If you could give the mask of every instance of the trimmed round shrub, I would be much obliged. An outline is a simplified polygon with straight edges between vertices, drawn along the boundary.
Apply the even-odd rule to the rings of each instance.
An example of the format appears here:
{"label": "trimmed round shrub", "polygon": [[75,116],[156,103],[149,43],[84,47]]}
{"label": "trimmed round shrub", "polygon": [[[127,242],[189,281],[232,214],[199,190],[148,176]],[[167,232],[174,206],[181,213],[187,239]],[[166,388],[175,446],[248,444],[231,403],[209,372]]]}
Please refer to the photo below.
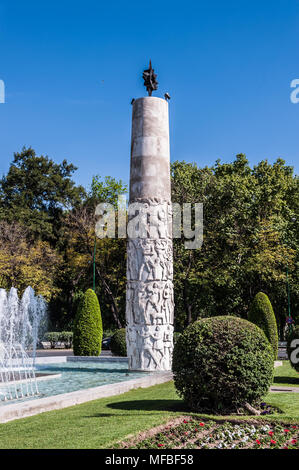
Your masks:
{"label": "trimmed round shrub", "polygon": [[288,336],[287,341],[287,349],[288,357],[293,368],[298,372],[299,372],[299,325],[293,327],[291,332]]}
{"label": "trimmed round shrub", "polygon": [[264,332],[269,341],[273,348],[274,360],[278,359],[277,358],[278,352],[278,332],[276,320],[274,312],[270,301],[267,295],[261,292],[259,292],[255,297],[250,307],[248,315],[248,320],[260,327]]}
{"label": "trimmed round shrub", "polygon": [[99,356],[101,352],[102,335],[103,335],[102,321],[100,307],[97,296],[92,289],[88,289],[80,300],[75,318],[73,336],[73,349],[74,355],[83,356]]}
{"label": "trimmed round shrub", "polygon": [[262,330],[252,323],[240,318],[229,316],[220,316],[209,318],[201,319],[190,325],[179,337],[174,347],[173,360],[174,383],[179,395],[183,398],[188,407],[195,411],[212,410],[220,413],[229,410],[233,410],[246,404],[253,404],[262,397],[268,390],[273,378],[273,355],[271,346]]}
{"label": "trimmed round shrub", "polygon": [[125,328],[121,328],[114,333],[111,338],[110,347],[112,353],[117,356],[122,356],[126,357],[127,356],[126,337],[126,330]]}

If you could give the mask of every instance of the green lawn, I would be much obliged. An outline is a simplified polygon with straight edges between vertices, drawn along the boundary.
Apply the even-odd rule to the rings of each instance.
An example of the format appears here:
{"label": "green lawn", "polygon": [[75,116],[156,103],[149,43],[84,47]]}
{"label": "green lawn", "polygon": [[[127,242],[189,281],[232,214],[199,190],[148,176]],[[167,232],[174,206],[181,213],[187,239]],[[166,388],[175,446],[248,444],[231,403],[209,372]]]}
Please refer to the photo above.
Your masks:
{"label": "green lawn", "polygon": [[180,414],[181,401],[177,397],[173,385],[167,383],[148,388],[133,390],[124,394],[108,398],[101,399],[75,406],[9,422],[0,425],[0,448],[105,448],[114,442],[130,434],[147,429],[167,421],[171,416]]}
{"label": "green lawn", "polygon": [[[184,409],[182,402],[177,396],[172,382],[163,384],[144,389],[133,390],[124,394],[113,397],[101,399],[61,410],[47,412],[31,417],[0,424],[0,448],[41,448],[109,448],[116,442],[129,436],[166,422],[171,417],[190,413]],[[284,413],[258,418],[265,420],[281,420],[299,424],[299,393],[271,393],[266,397],[266,401],[282,409]],[[214,418],[223,420],[224,416],[218,417]],[[199,416],[213,418],[210,416],[202,415]]]}
{"label": "green lawn", "polygon": [[296,370],[291,367],[289,360],[285,360],[284,362],[283,360],[283,365],[279,367],[274,370],[274,385],[293,386],[291,387],[298,386],[299,386],[299,373],[295,371]]}

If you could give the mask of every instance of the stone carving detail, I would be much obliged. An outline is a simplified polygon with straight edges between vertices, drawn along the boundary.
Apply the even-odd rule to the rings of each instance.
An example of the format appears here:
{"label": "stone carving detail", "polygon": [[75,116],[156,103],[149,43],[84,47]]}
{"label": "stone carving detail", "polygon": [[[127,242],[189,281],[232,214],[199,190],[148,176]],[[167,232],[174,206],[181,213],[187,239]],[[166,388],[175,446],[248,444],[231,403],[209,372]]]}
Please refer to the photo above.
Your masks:
{"label": "stone carving detail", "polygon": [[155,370],[167,370],[171,369],[172,362],[173,340],[173,325],[137,325],[127,327],[127,346],[131,353],[129,356],[129,365],[130,369]]}
{"label": "stone carving detail", "polygon": [[127,331],[127,346],[129,361],[129,368],[137,370],[171,370],[173,342],[174,303],[173,294],[173,260],[171,230],[171,205],[169,201],[164,201],[154,198],[149,199],[134,199],[135,206],[130,203],[129,220],[134,222],[136,230],[130,233],[127,244],[127,286],[126,309]]}
{"label": "stone carving detail", "polygon": [[160,239],[156,240],[144,239],[138,239],[134,240],[129,240],[127,246],[128,265],[127,274],[127,279],[130,280],[148,281],[157,280],[165,280],[172,279],[173,275],[173,265],[172,242],[170,239]]}
{"label": "stone carving detail", "polygon": [[130,238],[135,239],[140,238],[159,239],[172,238],[172,207],[171,202],[155,198],[146,199],[142,198],[137,198],[130,202],[128,213],[128,234]]}
{"label": "stone carving detail", "polygon": [[127,283],[127,298],[126,300],[127,324],[145,324],[150,325],[173,324],[173,286],[172,281],[165,281],[139,282],[133,281]]}

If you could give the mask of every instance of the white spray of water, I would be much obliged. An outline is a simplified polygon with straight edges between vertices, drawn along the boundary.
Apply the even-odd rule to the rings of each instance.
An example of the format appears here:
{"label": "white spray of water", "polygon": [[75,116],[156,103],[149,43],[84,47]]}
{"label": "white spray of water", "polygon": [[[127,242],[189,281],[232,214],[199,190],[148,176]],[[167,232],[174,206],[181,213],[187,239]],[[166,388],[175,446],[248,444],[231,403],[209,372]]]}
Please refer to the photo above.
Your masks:
{"label": "white spray of water", "polygon": [[[16,288],[12,288],[7,296],[5,289],[0,289],[0,400],[22,398],[25,396],[32,396],[38,393],[37,383],[35,377],[34,367],[36,352],[38,341],[45,331],[47,323],[47,312],[46,303],[41,296],[35,296],[34,291],[31,287],[27,287],[21,299],[19,300]],[[29,358],[25,351],[32,348],[32,358]]]}
{"label": "white spray of water", "polygon": [[21,300],[19,300],[16,288],[12,288],[7,296],[5,289],[0,289],[0,341],[6,344],[21,344],[25,350],[33,348],[33,357],[35,357],[36,347],[39,339],[42,335],[46,328],[47,318],[47,306],[42,296],[35,296],[33,289],[29,286],[25,290]]}

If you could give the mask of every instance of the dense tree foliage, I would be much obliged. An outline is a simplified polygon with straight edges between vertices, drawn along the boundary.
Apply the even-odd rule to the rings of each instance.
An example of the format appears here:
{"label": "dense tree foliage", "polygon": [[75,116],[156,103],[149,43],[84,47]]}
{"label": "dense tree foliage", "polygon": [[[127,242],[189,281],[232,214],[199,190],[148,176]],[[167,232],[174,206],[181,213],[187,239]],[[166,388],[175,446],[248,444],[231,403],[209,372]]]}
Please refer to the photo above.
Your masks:
{"label": "dense tree foliage", "polygon": [[59,237],[63,221],[63,213],[65,208],[80,204],[85,192],[81,186],[77,187],[71,179],[71,175],[78,168],[64,160],[61,164],[57,164],[46,156],[37,156],[33,149],[24,147],[20,153],[15,153],[7,175],[0,180],[1,217],[10,222],[15,221],[26,226],[31,234],[44,240],[57,241]]}
{"label": "dense tree foliage", "polygon": [[5,221],[0,221],[0,287],[9,289],[13,286],[17,287],[22,293],[29,284],[38,294],[43,295],[46,300],[50,300],[60,292],[60,289],[55,282],[56,272],[61,266],[61,257],[47,242],[40,240],[33,241],[25,227],[15,222],[9,224]]}
{"label": "dense tree foliage", "polygon": [[247,318],[248,308],[257,292],[262,291],[268,295],[275,311],[281,333],[284,326],[287,313],[286,268],[288,263],[290,277],[291,302],[293,315],[298,315],[299,303],[299,249],[298,212],[299,204],[299,178],[294,176],[292,167],[286,166],[284,160],[278,159],[272,166],[265,159],[252,169],[243,154],[237,156],[234,162],[222,164],[218,160],[212,168],[199,168],[194,164],[175,162],[172,166],[172,194],[173,202],[203,202],[204,241],[201,250],[185,250],[180,240],[174,240],[176,317],[177,328],[182,328],[199,317],[205,317],[227,313]]}
{"label": "dense tree foliage", "polygon": [[[231,163],[216,162],[214,166],[202,168],[184,161],[172,163],[172,201],[182,203],[203,202],[204,225],[202,249],[186,250],[182,239],[174,239],[175,328],[180,331],[197,318],[226,314],[247,318],[249,305],[260,290],[269,296],[275,312],[281,336],[287,313],[286,270],[288,266],[291,297],[291,310],[295,321],[299,314],[299,224],[299,180],[281,158],[271,165],[266,159],[251,169],[245,156],[241,154]],[[16,153],[7,175],[0,181],[0,287],[8,288],[13,285],[22,290],[28,283],[50,300],[50,310],[53,330],[72,329],[77,306],[84,293],[93,283],[93,259],[95,250],[96,272],[96,293],[100,299],[104,329],[125,327],[126,239],[95,238],[95,206],[101,202],[109,202],[117,209],[118,196],[127,193],[126,185],[112,177],[101,178],[98,174],[93,177],[90,188],[84,189],[73,182],[72,175],[77,168],[63,160],[60,165],[48,157],[37,156],[32,148],[24,148],[21,153]]]}

